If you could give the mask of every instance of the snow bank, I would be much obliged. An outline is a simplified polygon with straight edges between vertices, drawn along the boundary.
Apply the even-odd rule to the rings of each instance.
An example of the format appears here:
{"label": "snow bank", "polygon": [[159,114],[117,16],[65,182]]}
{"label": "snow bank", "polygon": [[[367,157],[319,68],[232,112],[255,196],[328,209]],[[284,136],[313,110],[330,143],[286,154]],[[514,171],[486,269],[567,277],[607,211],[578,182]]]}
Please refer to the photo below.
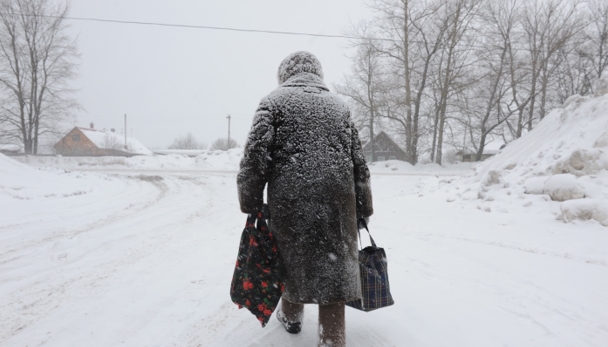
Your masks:
{"label": "snow bank", "polygon": [[425,174],[441,173],[448,174],[462,174],[462,172],[467,171],[471,169],[472,163],[465,163],[443,166],[433,163],[412,165],[407,162],[396,160],[388,160],[390,161],[375,162],[369,165],[370,173],[395,173],[397,174],[402,173]]}
{"label": "snow bank", "polygon": [[576,200],[567,201],[561,204],[562,217],[564,221],[569,222],[576,220],[596,220],[604,226],[608,226],[608,203],[606,200],[590,199],[578,199]]}
{"label": "snow bank", "polygon": [[174,169],[193,170],[197,169],[210,170],[233,171],[238,170],[243,151],[240,147],[226,151],[203,151],[194,157],[190,157],[190,153],[183,155],[176,154],[124,157],[66,157],[58,156],[38,157],[34,156],[16,157],[16,159],[26,164],[38,167],[57,167],[67,169],[88,168],[99,167],[119,169]]}
{"label": "snow bank", "polygon": [[[453,192],[460,200],[480,200],[506,211],[516,205],[528,208],[535,202],[546,200],[557,205],[551,208],[559,219],[569,222],[576,220],[595,219],[604,225],[608,224],[605,217],[608,209],[602,201],[608,201],[608,94],[608,86],[592,97],[573,96],[566,101],[563,108],[554,110],[529,133],[505,147],[499,154],[476,166],[473,172],[462,179],[465,189]],[[598,85],[608,85],[608,75],[604,75]],[[541,196],[536,200],[532,195]]]}
{"label": "snow bank", "polygon": [[91,190],[93,183],[89,181],[79,180],[73,178],[80,178],[80,175],[67,173],[63,170],[47,168],[43,169],[39,168],[33,168],[18,162],[4,155],[0,154],[0,202],[10,203],[11,199],[29,200],[40,197],[48,198],[58,196],[69,196],[85,194]]}

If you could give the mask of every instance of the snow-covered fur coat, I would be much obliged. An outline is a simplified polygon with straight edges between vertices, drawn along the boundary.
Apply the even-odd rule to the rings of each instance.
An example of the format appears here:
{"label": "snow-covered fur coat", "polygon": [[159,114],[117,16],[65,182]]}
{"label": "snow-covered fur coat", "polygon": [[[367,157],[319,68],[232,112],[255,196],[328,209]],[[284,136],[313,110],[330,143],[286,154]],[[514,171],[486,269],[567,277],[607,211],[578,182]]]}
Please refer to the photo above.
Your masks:
{"label": "snow-covered fur coat", "polygon": [[246,213],[252,213],[261,209],[263,202],[263,193],[266,183],[270,217],[269,228],[275,235],[286,272],[284,298],[291,302],[324,304],[348,301],[361,297],[358,261],[357,234],[357,217],[368,217],[373,213],[369,171],[366,165],[357,131],[352,122],[347,106],[327,89],[321,77],[321,70],[310,69],[306,73],[293,65],[279,71],[280,86],[260,102],[246,145],[237,180],[241,210]]}

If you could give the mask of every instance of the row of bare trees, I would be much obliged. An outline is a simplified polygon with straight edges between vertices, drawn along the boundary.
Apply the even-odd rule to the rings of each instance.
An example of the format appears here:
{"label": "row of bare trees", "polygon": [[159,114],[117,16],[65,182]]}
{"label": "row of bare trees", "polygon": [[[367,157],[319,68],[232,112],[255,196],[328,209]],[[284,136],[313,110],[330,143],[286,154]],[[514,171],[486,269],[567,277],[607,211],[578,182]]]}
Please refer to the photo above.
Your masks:
{"label": "row of bare trees", "polygon": [[608,62],[608,3],[604,0],[418,0],[374,0],[370,5],[376,15],[373,19],[355,26],[350,33],[360,38],[352,42],[354,49],[352,73],[335,89],[351,101],[358,126],[371,142],[378,129],[385,129],[400,137],[409,162],[414,164],[423,159],[441,164],[446,149],[472,153],[479,161],[487,144],[493,141],[509,142],[529,131],[555,107],[562,104],[570,95],[593,93],[593,80],[601,76]]}
{"label": "row of bare trees", "polygon": [[75,77],[78,55],[74,41],[67,34],[64,20],[69,8],[68,3],[61,3],[51,0],[0,0],[0,143],[13,143],[22,145],[26,154],[37,154],[41,138],[47,134],[57,133],[62,120],[65,120],[78,105],[72,97],[73,92],[68,83]]}
{"label": "row of bare trees", "polygon": [[[202,150],[207,149],[208,145],[204,142],[197,140],[195,136],[190,132],[187,133],[176,138],[168,148],[171,149],[198,150]],[[226,151],[230,149],[239,147],[238,143],[232,138],[219,138],[213,141],[209,149],[213,151],[214,150],[221,150]]]}

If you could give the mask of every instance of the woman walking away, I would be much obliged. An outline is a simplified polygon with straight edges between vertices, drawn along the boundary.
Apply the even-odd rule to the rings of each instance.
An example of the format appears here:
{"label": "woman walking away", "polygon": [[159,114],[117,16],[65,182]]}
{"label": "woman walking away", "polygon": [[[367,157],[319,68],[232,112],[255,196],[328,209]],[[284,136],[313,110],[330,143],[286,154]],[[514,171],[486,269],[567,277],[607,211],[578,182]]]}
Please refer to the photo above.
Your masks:
{"label": "woman walking away", "polygon": [[255,213],[263,208],[263,190],[268,183],[267,193],[270,216],[269,226],[276,238],[280,255],[285,266],[284,289],[281,306],[277,311],[277,317],[289,333],[299,333],[302,327],[304,304],[319,304],[319,346],[345,347],[344,303],[361,297],[358,261],[357,236],[357,218],[368,218],[373,213],[369,171],[366,165],[357,131],[351,119],[348,107],[324,85],[321,65],[315,56],[307,52],[297,52],[288,56],[280,65],[278,73],[279,87],[263,99],[258,107],[246,145],[237,180],[241,210],[245,213]]}

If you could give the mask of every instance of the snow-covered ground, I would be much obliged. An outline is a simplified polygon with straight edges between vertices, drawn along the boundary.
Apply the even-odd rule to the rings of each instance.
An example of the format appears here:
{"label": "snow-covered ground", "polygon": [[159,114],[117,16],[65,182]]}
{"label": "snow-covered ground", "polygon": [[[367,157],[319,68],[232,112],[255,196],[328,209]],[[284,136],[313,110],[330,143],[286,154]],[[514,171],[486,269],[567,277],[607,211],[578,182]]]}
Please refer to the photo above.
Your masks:
{"label": "snow-covered ground", "polygon": [[[166,152],[176,152],[181,154],[175,154],[127,157],[74,157],[52,156],[22,156],[13,158],[34,167],[49,167],[80,171],[131,172],[135,170],[141,170],[166,172],[168,171],[185,173],[205,171],[230,172],[237,172],[243,153],[242,148],[236,148],[228,151],[192,150],[178,150],[155,151],[159,153]],[[394,160],[379,162],[370,165],[371,172],[382,175],[390,175],[394,174],[401,175],[457,175],[471,169],[471,163],[464,163],[442,167],[436,164],[412,165],[406,162]]]}
{"label": "snow-covered ground", "polygon": [[[395,160],[371,165],[375,212],[369,225],[377,243],[387,250],[391,288],[396,305],[366,314],[347,307],[347,346],[352,347],[401,347],[608,346],[608,96],[599,94],[592,98],[571,98],[564,109],[549,114],[533,131],[506,147],[495,157],[472,168],[467,164],[440,167],[436,165],[413,166]],[[228,152],[203,152],[192,158],[178,155],[112,158],[20,157],[16,160],[0,155],[0,346],[260,346],[315,346],[317,309],[307,305],[303,330],[299,335],[288,335],[274,318],[264,330],[247,310],[239,310],[229,299],[229,286],[245,216],[239,212],[236,191],[236,172],[243,150],[235,149]]]}
{"label": "snow-covered ground", "polygon": [[242,149],[236,148],[226,152],[222,151],[197,151],[203,153],[193,157],[188,156],[187,154],[181,155],[176,154],[124,157],[71,157],[53,156],[39,157],[31,156],[15,157],[16,160],[32,166],[41,167],[59,167],[65,169],[86,171],[90,169],[97,171],[120,171],[136,169],[139,170],[205,170],[234,171],[238,170],[239,163],[242,156]]}
{"label": "snow-covered ground", "polygon": [[[216,166],[198,167],[196,172],[179,173],[188,165],[161,165],[191,158],[146,157],[89,159],[89,163],[65,171],[65,158],[46,157],[48,168],[37,168],[0,155],[0,346],[315,346],[317,307],[307,305],[303,332],[295,336],[287,334],[274,318],[264,330],[249,312],[237,309],[230,301],[229,288],[239,239],[245,220],[238,207],[234,172],[218,172],[213,170],[235,170],[231,154],[215,155]],[[347,307],[347,345],[353,347],[386,346],[606,346],[608,342],[608,230],[595,221],[568,223],[555,219],[560,203],[539,199],[530,206],[505,213],[487,212],[485,201],[452,200],[454,192],[447,188],[469,178],[444,175],[457,173],[457,169],[388,167],[374,167],[372,181],[376,213],[369,224],[375,240],[387,250],[392,291],[396,302],[395,306],[366,314]],[[91,170],[116,165],[125,169],[119,173],[77,172],[78,167]],[[20,158],[31,164],[39,158]],[[192,158],[192,170],[198,158]],[[381,175],[387,169],[394,174]]]}

